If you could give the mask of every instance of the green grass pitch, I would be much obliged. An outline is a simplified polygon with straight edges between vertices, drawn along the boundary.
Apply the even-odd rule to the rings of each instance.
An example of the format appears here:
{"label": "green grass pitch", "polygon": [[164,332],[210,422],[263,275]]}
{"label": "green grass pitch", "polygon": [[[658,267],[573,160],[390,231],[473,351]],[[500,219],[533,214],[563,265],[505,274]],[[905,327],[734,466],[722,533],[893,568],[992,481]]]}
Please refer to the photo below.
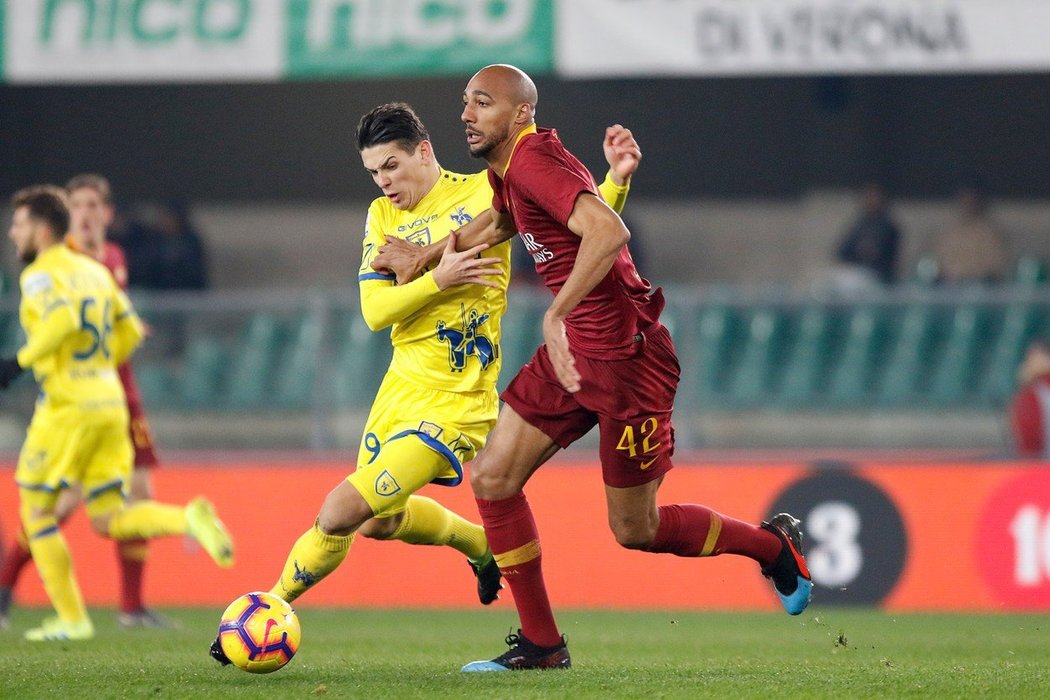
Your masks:
{"label": "green grass pitch", "polygon": [[207,657],[207,647],[216,630],[220,610],[183,609],[163,611],[181,625],[177,630],[119,630],[111,610],[94,610],[97,639],[78,643],[31,643],[22,641],[21,632],[41,618],[42,610],[17,610],[12,628],[0,633],[0,697],[7,698],[298,698],[746,698],[973,697],[1046,698],[1050,692],[1050,615],[927,615],[817,607],[796,618],[774,614],[584,611],[560,610],[559,620],[570,641],[575,667],[569,671],[463,675],[458,669],[466,661],[494,656],[504,650],[503,638],[516,619],[511,611],[300,610],[304,641],[295,660],[275,674],[255,676],[230,667],[221,668]]}

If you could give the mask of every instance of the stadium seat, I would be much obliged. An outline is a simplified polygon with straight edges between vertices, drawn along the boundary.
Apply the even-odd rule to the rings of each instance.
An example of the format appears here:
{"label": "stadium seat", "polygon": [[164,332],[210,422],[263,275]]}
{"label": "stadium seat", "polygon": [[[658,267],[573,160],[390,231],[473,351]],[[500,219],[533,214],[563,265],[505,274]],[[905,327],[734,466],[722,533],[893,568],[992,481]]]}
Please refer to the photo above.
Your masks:
{"label": "stadium seat", "polygon": [[1026,347],[1039,330],[1040,320],[1047,317],[1048,309],[1045,305],[1032,302],[1016,301],[1007,305],[1003,311],[998,333],[991,342],[991,346],[986,364],[978,385],[978,394],[983,403],[995,405],[1000,404],[1010,396],[1016,387],[1016,372]]}
{"label": "stadium seat", "polygon": [[336,329],[333,338],[334,374],[332,379],[333,401],[337,407],[368,410],[391,359],[390,335],[389,330],[374,332],[369,328],[357,309],[346,309],[338,314],[334,325]]}
{"label": "stadium seat", "polygon": [[744,345],[739,363],[733,368],[729,388],[729,399],[732,404],[743,406],[756,406],[769,397],[769,388],[773,368],[779,359],[786,323],[786,316],[782,310],[775,308],[758,308],[752,314],[747,324],[746,337],[741,341]]}
{"label": "stadium seat", "polygon": [[500,349],[502,357],[502,367],[499,385],[501,391],[524,364],[529,361],[536,350],[543,343],[542,324],[542,316],[546,308],[546,298],[531,294],[519,294],[512,291],[508,296],[508,308],[501,321],[501,332]]}
{"label": "stadium seat", "polygon": [[950,327],[940,356],[933,367],[932,376],[927,397],[933,404],[942,406],[960,403],[974,390],[975,375],[980,359],[981,348],[986,336],[987,314],[984,308],[974,304],[960,304],[952,313]]}
{"label": "stadium seat", "polygon": [[181,379],[176,386],[179,402],[188,407],[212,407],[217,403],[227,361],[226,351],[218,341],[208,335],[198,335],[191,338],[185,358]]}
{"label": "stadium seat", "polygon": [[1029,256],[1023,256],[1018,259],[1015,269],[1014,276],[1014,282],[1018,284],[1035,286],[1046,284],[1048,277],[1048,273],[1046,265],[1039,259]]}
{"label": "stadium seat", "polygon": [[[733,340],[734,316],[730,307],[720,304],[702,306],[696,324],[696,342],[695,393],[702,407],[706,404],[716,404],[725,390],[725,378],[730,346]],[[685,370],[682,376],[687,378],[691,373]]]}
{"label": "stadium seat", "polygon": [[281,408],[300,409],[310,406],[315,394],[315,379],[323,335],[323,320],[320,314],[307,312],[295,322],[282,359],[278,364],[275,379],[274,393],[276,405]]}
{"label": "stadium seat", "polygon": [[923,389],[923,384],[937,333],[938,313],[935,307],[926,302],[916,301],[904,310],[896,338],[886,360],[883,371],[876,388],[876,402],[885,406],[899,406],[916,400]]}
{"label": "stadium seat", "polygon": [[226,399],[227,405],[233,408],[269,408],[268,381],[272,375],[272,370],[280,339],[278,319],[272,314],[267,312],[256,312],[251,317],[239,343],[236,353],[237,360],[230,375]]}
{"label": "stadium seat", "polygon": [[828,402],[834,405],[860,405],[867,399],[876,359],[884,344],[886,331],[886,315],[881,307],[862,305],[850,310],[841,349],[830,373],[826,395]]}
{"label": "stadium seat", "polygon": [[162,363],[142,361],[135,361],[134,366],[134,372],[144,403],[149,407],[170,408],[173,402],[173,391],[174,382],[170,372]]}
{"label": "stadium seat", "polygon": [[803,311],[797,322],[797,333],[788,355],[778,396],[783,404],[795,406],[811,404],[821,388],[821,384],[827,363],[827,357],[833,328],[831,314],[826,306],[810,306]]}

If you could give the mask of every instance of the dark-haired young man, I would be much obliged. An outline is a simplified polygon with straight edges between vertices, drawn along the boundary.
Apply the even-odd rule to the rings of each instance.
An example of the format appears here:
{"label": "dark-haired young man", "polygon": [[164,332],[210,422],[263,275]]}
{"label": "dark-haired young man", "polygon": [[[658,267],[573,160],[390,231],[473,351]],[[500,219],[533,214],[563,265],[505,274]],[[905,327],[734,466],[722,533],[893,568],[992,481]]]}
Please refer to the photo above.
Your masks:
{"label": "dark-haired young man", "polygon": [[[366,423],[355,471],[326,496],[314,525],[295,542],[273,593],[291,602],[331,572],[345,559],[356,531],[380,539],[399,539],[408,543],[451,546],[466,555],[476,573],[480,601],[486,605],[497,598],[501,578],[481,526],[414,492],[429,483],[454,486],[463,479],[463,465],[477,454],[499,412],[496,382],[501,362],[500,319],[505,310],[510,260],[509,245],[477,246],[457,254],[453,231],[488,209],[492,195],[485,172],[463,175],[444,170],[439,164],[425,126],[407,104],[394,103],[378,106],[362,117],[356,131],[362,163],[384,195],[372,202],[365,225],[359,281],[363,317],[373,331],[390,327],[393,356]],[[438,265],[408,283],[398,284],[393,274],[372,270],[378,248],[396,237],[422,246],[441,241],[447,251]],[[601,192],[616,206],[621,208],[640,154],[629,131],[611,130],[603,145],[611,170]],[[225,662],[217,643],[211,652],[219,662]]]}

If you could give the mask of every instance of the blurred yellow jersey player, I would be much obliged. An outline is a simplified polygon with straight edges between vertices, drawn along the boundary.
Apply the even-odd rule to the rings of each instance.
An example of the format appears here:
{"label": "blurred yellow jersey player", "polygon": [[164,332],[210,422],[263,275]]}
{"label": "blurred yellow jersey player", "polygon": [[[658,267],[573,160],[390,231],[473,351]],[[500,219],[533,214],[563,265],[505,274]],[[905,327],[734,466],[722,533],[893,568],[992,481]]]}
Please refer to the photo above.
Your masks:
{"label": "blurred yellow jersey player", "polygon": [[93,528],[103,536],[119,540],[186,534],[195,537],[220,566],[232,565],[232,541],[208,502],[198,498],[182,508],[145,500],[126,507],[123,494],[131,475],[133,451],[128,430],[128,411],[116,367],[129,357],[143,338],[142,324],[105,266],[62,245],[70,220],[63,190],[45,185],[21,189],[12,199],[13,218],[9,235],[22,262],[20,317],[27,341],[14,357],[0,360],[0,388],[6,388],[24,369],[32,369],[41,391],[14,474],[20,495],[20,515],[29,540],[31,552],[57,615],[25,633],[28,640],[90,639],[94,633],[74,575],[69,551],[55,518],[55,505],[61,490],[75,485],[81,487]]}
{"label": "blurred yellow jersey player", "polygon": [[[492,193],[485,172],[463,176],[440,168],[424,125],[408,104],[394,103],[379,106],[360,118],[356,134],[362,163],[384,195],[370,204],[358,276],[363,317],[373,331],[390,327],[393,357],[367,420],[355,471],[326,497],[315,524],[293,546],[281,576],[271,592],[291,602],[343,562],[355,532],[375,538],[452,547],[466,556],[477,578],[477,592],[481,604],[492,603],[501,588],[500,575],[481,526],[414,492],[429,483],[454,486],[463,480],[463,467],[482,447],[498,413],[497,379],[500,366],[501,318],[506,308],[510,266],[510,242],[483,251],[483,246],[456,253],[454,231],[491,207]],[[372,262],[398,238],[405,245],[445,245],[445,252],[434,268],[399,285],[392,275],[373,269]],[[609,202],[621,207],[637,160],[621,157],[624,150],[638,147],[628,133],[626,139],[606,133],[605,153],[620,184],[608,178],[601,189]],[[630,163],[627,173],[617,173],[617,162]],[[213,645],[213,657],[224,663],[224,657]]]}

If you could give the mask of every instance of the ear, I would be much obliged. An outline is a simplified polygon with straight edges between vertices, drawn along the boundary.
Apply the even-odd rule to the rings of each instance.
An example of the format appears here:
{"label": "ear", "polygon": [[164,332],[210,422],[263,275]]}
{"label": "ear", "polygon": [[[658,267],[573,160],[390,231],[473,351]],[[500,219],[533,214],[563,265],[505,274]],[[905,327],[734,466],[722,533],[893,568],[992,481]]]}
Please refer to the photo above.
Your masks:
{"label": "ear", "polygon": [[433,147],[429,140],[422,140],[418,146],[420,153],[421,159],[423,163],[429,165],[434,156]]}
{"label": "ear", "polygon": [[518,108],[515,120],[515,123],[520,124],[528,124],[532,122],[534,114],[531,105],[527,103],[522,103]]}

